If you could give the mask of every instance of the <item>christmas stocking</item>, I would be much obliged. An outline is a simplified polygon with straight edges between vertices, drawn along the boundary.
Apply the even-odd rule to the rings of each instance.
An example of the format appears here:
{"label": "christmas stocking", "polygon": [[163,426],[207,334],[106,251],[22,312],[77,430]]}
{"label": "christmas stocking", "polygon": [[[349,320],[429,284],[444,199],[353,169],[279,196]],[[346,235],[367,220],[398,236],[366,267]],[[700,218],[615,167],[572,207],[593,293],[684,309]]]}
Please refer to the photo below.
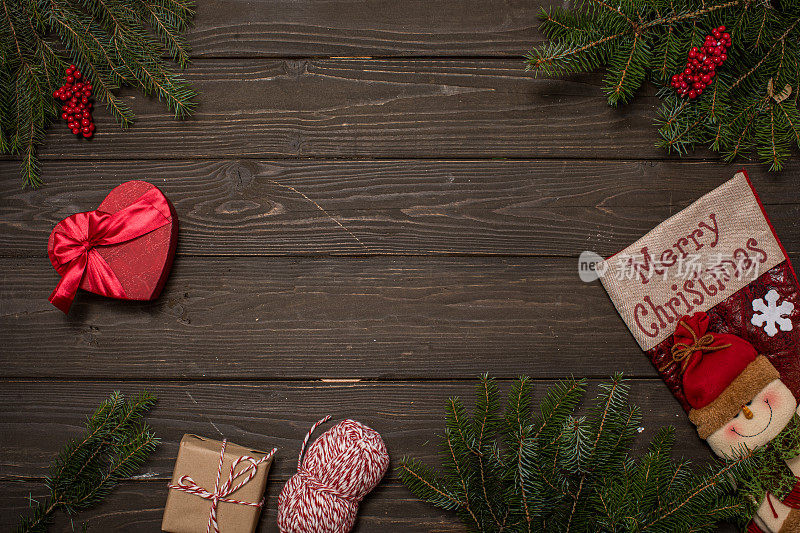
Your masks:
{"label": "christmas stocking", "polygon": [[700,435],[718,456],[733,460],[745,453],[754,459],[737,484],[748,505],[749,532],[779,533],[800,532],[800,425],[798,402],[800,398],[800,292],[794,271],[744,171],[666,221],[621,252],[595,266],[601,280],[623,320],[685,410]]}

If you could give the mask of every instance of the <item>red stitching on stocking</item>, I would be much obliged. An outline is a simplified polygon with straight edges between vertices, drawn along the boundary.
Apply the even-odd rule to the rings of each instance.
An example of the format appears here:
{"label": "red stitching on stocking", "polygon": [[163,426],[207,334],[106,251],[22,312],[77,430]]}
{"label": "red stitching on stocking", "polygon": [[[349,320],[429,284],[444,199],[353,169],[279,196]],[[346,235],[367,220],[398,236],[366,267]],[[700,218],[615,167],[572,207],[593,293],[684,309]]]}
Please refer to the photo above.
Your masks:
{"label": "red stitching on stocking", "polygon": [[785,505],[791,508],[800,509],[800,477],[796,477],[797,481],[790,493],[786,496],[782,502]]}
{"label": "red stitching on stocking", "polygon": [[779,515],[778,514],[773,505],[770,493],[767,493],[766,499],[772,511],[774,518],[776,518],[777,519]]}

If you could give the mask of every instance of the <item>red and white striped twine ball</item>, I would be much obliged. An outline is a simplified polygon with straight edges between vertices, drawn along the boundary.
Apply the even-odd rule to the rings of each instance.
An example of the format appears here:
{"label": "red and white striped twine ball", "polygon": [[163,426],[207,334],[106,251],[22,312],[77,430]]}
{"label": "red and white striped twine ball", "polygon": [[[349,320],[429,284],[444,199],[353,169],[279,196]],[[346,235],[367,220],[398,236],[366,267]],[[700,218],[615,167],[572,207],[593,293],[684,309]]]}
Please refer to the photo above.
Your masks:
{"label": "red and white striped twine ball", "polygon": [[331,417],[326,417],[315,424],[306,436],[298,460],[298,471],[284,486],[278,500],[278,523],[281,533],[345,533],[351,530],[355,521],[359,503],[379,482],[389,467],[389,456],[384,442],[379,433],[355,420],[341,421],[321,435],[308,449],[303,459],[303,452],[312,433],[316,427]]}

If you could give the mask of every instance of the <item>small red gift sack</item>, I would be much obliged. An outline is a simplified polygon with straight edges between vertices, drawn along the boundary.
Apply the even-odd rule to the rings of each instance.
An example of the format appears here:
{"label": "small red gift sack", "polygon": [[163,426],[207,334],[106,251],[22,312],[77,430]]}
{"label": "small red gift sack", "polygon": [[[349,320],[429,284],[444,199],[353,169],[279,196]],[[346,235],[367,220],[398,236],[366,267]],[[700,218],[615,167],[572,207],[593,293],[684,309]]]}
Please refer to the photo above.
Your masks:
{"label": "small red gift sack", "polygon": [[708,333],[709,319],[706,313],[697,313],[690,317],[684,317],[679,323],[673,338],[672,352],[674,361],[682,363],[683,388],[686,399],[693,409],[701,409],[711,404],[744,369],[757,358],[758,354],[751,344],[736,336],[728,334]]}
{"label": "small red gift sack", "polygon": [[157,187],[142,181],[129,181],[113,189],[96,210],[74,214],[58,223],[49,237],[48,252],[51,262],[62,279],[48,299],[66,314],[69,310],[78,288],[109,297],[132,300],[152,300],[160,294],[170,271],[176,248],[178,225],[174,207]]}

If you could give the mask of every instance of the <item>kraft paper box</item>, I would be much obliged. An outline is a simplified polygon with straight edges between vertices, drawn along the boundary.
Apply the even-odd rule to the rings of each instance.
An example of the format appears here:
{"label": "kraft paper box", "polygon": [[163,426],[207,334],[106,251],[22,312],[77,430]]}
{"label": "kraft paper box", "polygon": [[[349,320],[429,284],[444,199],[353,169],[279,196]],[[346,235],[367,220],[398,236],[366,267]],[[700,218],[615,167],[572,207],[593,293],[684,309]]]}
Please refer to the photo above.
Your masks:
{"label": "kraft paper box", "polygon": [[[214,493],[223,442],[190,434],[186,434],[181,440],[173,474],[171,485],[180,485],[182,476],[189,476],[200,488]],[[169,488],[162,523],[162,530],[171,533],[207,533],[212,502],[195,494]],[[220,533],[250,533],[255,530],[260,516],[261,507],[220,501],[217,510],[217,521]],[[251,503],[262,501],[272,461],[271,457],[258,465],[255,476],[243,486],[229,494],[226,498]],[[271,454],[227,442],[224,453],[219,484],[223,485],[228,479],[232,464],[243,455],[258,460]],[[250,463],[244,460],[236,469],[236,473],[243,471]],[[236,485],[247,476],[240,476],[231,486]]]}

